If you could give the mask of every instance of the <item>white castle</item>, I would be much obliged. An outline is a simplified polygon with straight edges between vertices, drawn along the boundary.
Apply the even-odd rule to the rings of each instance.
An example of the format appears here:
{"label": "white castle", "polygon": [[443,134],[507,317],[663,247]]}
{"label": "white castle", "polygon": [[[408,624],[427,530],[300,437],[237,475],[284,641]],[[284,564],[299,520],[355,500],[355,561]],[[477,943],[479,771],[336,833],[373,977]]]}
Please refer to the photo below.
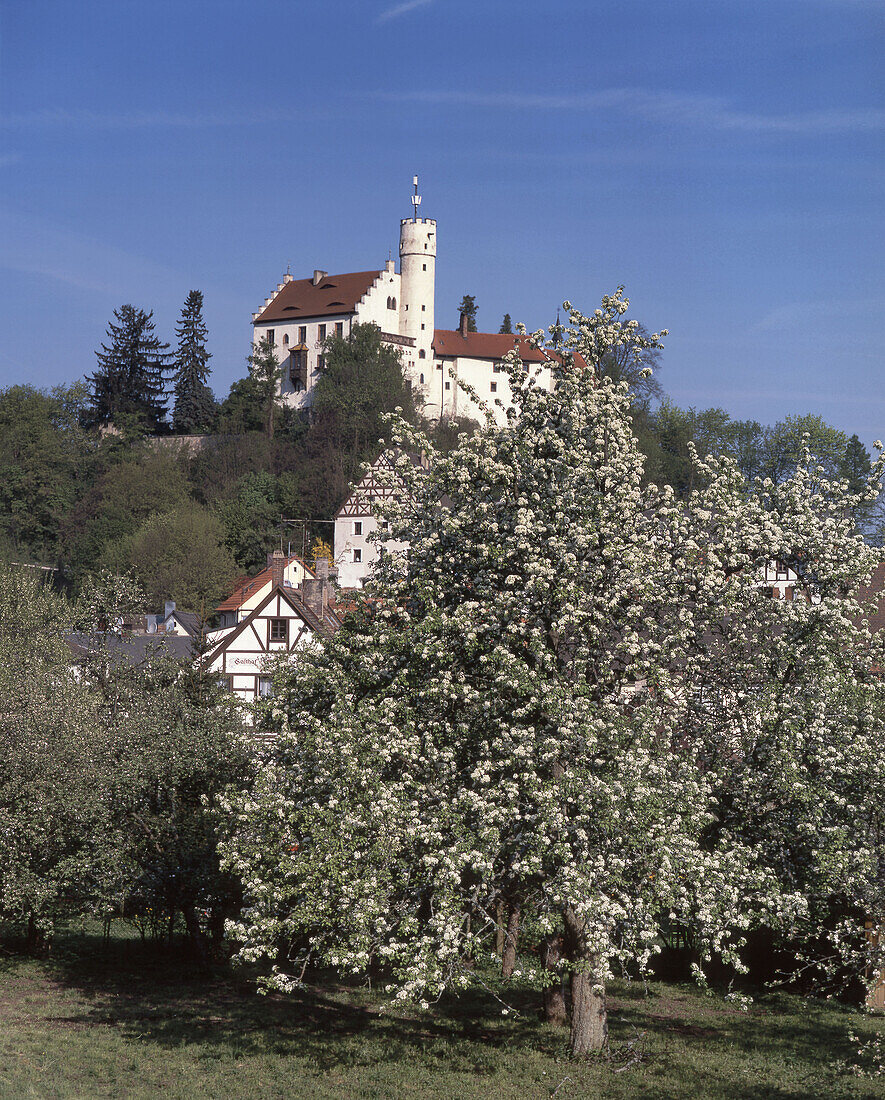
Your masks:
{"label": "white castle", "polygon": [[485,416],[457,382],[466,381],[503,424],[510,395],[508,376],[501,369],[502,358],[517,346],[527,370],[537,371],[539,384],[550,386],[552,354],[530,347],[526,338],[509,334],[468,332],[464,316],[457,330],[435,329],[435,275],[437,251],[437,223],[417,216],[421,202],[416,175],[412,200],[414,217],[400,221],[399,272],[391,259],[380,269],[332,275],[317,268],[310,279],[293,279],[289,273],[252,317],[254,345],[269,337],[277,351],[278,361],[284,365],[280,398],[293,407],[309,406],[314,385],[322,370],[325,340],[332,335],[348,336],[354,324],[373,323],[381,330],[384,341],[401,349],[403,365],[428,419],[459,416],[483,421]]}

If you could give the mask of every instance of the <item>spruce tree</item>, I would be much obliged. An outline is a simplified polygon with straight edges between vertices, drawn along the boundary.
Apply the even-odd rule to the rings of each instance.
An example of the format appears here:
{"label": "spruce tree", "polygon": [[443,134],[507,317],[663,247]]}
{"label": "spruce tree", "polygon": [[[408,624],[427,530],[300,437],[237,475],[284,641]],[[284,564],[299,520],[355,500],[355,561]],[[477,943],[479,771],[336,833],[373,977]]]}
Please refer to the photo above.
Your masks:
{"label": "spruce tree", "polygon": [[101,350],[96,352],[99,368],[89,379],[92,386],[91,411],[87,419],[93,426],[134,421],[147,431],[157,431],[165,426],[165,374],[170,359],[169,344],[159,340],[155,333],[153,314],[126,304],[113,312],[119,324],[109,323],[107,333],[109,344],[101,344]]}
{"label": "spruce tree", "polygon": [[513,331],[511,315],[505,312],[499,333],[504,334],[512,334]]}
{"label": "spruce tree", "polygon": [[191,290],[182,309],[180,322],[176,329],[178,345],[173,361],[175,402],[173,414],[173,427],[176,432],[190,433],[209,430],[217,414],[215,399],[207,383],[209,372],[208,361],[211,357],[205,346],[208,333],[202,314],[203,294],[197,290]]}
{"label": "spruce tree", "polygon": [[467,332],[477,332],[476,322],[477,308],[474,296],[465,294],[459,306],[460,313],[465,315],[467,320]]}

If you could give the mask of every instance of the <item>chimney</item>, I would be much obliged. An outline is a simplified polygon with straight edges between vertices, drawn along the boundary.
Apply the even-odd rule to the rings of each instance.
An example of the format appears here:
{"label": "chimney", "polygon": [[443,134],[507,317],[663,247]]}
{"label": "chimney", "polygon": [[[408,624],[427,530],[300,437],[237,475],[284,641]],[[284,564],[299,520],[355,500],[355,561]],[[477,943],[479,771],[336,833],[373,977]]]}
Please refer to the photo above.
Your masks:
{"label": "chimney", "polygon": [[468,315],[464,312],[460,312],[459,328],[459,332],[461,335],[466,337],[468,332]]}
{"label": "chimney", "polygon": [[286,559],[281,550],[274,550],[271,561],[271,579],[273,587],[282,587],[284,582]]}
{"label": "chimney", "polygon": [[174,612],[176,608],[176,604],[175,601],[166,600],[164,606],[164,619],[168,619]]}
{"label": "chimney", "polygon": [[330,600],[331,587],[329,581],[329,562],[327,558],[321,557],[316,560],[316,579],[305,577],[301,587],[301,595],[304,602],[309,609],[322,620],[325,616]]}
{"label": "chimney", "polygon": [[327,272],[319,269],[314,269],[313,275],[312,282],[314,286],[318,286],[321,281],[327,276]]}

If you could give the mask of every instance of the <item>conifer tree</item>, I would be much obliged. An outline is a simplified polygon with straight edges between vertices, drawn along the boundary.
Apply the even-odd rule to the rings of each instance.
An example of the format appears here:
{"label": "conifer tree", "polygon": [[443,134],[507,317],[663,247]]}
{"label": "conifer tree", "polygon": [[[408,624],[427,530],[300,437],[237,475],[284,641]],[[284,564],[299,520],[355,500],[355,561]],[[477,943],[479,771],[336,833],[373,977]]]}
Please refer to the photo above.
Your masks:
{"label": "conifer tree", "polygon": [[93,388],[89,421],[94,426],[135,419],[140,426],[149,431],[156,431],[165,426],[165,375],[170,359],[169,344],[159,340],[155,333],[153,314],[126,304],[113,312],[119,324],[109,323],[107,333],[109,344],[101,344],[101,350],[96,352],[99,369],[88,378]]}
{"label": "conifer tree", "polygon": [[465,294],[462,298],[459,308],[460,313],[465,315],[467,319],[467,332],[477,332],[476,322],[477,308],[475,301],[475,296]]}
{"label": "conifer tree", "polygon": [[187,433],[206,430],[213,422],[217,410],[213,394],[207,384],[209,373],[208,361],[211,357],[205,346],[208,333],[202,314],[203,298],[202,292],[193,289],[188,295],[181,312],[181,319],[176,331],[178,346],[173,362],[175,373],[173,427],[175,431]]}
{"label": "conifer tree", "polygon": [[513,334],[512,320],[509,312],[504,314],[503,320],[499,332],[501,334]]}

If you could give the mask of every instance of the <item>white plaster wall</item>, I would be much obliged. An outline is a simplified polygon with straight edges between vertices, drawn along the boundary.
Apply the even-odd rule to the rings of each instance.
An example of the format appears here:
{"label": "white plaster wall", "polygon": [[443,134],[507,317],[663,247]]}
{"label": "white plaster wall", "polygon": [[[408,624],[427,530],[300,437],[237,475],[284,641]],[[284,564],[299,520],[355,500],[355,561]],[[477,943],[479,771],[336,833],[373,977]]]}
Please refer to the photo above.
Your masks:
{"label": "white plaster wall", "polygon": [[[506,409],[512,404],[509,377],[503,369],[496,373],[494,369],[497,360],[460,357],[453,359],[434,357],[430,371],[423,370],[425,381],[423,389],[425,401],[425,415],[429,418],[437,418],[441,415],[467,417],[484,423],[485,415],[473,399],[458,386],[458,381],[464,381],[476,391],[478,397],[486,403],[494,413],[495,422],[502,426],[506,424]],[[535,378],[537,384],[548,390],[552,384],[552,372],[549,365],[541,363],[530,363],[527,375]],[[503,408],[495,404],[496,399],[501,401]]]}
{"label": "white plaster wall", "polygon": [[411,379],[417,382],[420,373],[427,375],[433,361],[432,344],[434,332],[435,272],[437,244],[437,227],[435,221],[428,219],[403,219],[401,223],[399,252],[402,286],[400,306],[400,333],[416,340],[414,349],[405,349],[403,360]]}
{"label": "white plaster wall", "polygon": [[[395,270],[394,261],[389,261],[384,272],[380,274],[358,304],[355,321],[361,324],[370,323],[376,324],[383,332],[400,334],[399,317],[399,303],[402,295],[401,288],[401,276]],[[388,296],[396,299],[398,307],[394,310],[386,308]]]}
{"label": "white plaster wall", "polygon": [[[280,393],[281,399],[285,404],[297,408],[311,404],[311,392],[317,380],[317,358],[323,354],[320,329],[325,324],[326,336],[335,334],[337,322],[343,324],[343,336],[349,335],[353,318],[352,314],[340,314],[312,320],[306,319],[289,322],[269,322],[254,325],[253,348],[266,336],[269,330],[273,330],[278,362],[285,366]],[[299,343],[299,332],[301,327],[307,328],[308,363],[309,379],[307,389],[296,392],[292,387],[288,374],[289,349]],[[288,335],[288,345],[283,339]]]}
{"label": "white plaster wall", "polygon": [[[341,588],[360,588],[370,576],[380,556],[381,544],[369,540],[368,536],[378,529],[378,520],[372,515],[360,517],[348,516],[338,517],[335,522],[335,538],[334,551],[336,566],[338,570],[338,583]],[[407,550],[408,543],[390,540],[383,545],[387,552]],[[360,563],[353,562],[353,550],[361,550],[362,558]],[[354,522],[362,522],[362,534],[353,533]]]}

